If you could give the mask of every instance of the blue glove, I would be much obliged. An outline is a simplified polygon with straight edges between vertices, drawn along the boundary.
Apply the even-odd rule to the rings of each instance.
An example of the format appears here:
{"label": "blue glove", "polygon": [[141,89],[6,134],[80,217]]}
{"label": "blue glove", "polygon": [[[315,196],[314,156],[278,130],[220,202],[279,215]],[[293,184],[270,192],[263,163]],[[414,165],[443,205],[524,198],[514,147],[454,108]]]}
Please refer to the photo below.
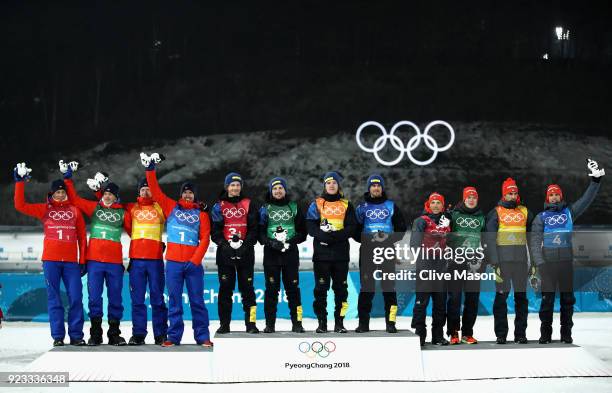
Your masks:
{"label": "blue glove", "polygon": [[17,182],[21,182],[25,180],[24,177],[19,176],[16,168],[14,168],[13,173],[13,177],[16,183]]}
{"label": "blue glove", "polygon": [[81,277],[85,276],[87,273],[87,264],[81,264],[80,267],[80,273]]}
{"label": "blue glove", "polygon": [[71,179],[73,174],[72,168],[69,166],[68,166],[66,171],[67,172],[63,173],[63,178],[66,179]]}

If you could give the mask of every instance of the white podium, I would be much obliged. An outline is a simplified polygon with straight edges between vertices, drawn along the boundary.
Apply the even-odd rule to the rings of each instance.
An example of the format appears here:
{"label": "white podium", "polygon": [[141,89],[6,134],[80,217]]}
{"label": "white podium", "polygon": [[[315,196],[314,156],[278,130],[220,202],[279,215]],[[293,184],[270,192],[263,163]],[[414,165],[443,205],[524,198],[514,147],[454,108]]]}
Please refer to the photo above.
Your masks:
{"label": "white podium", "polygon": [[595,377],[612,376],[612,369],[579,346],[556,343],[542,346],[536,343],[497,345],[491,342],[481,342],[477,344],[440,347],[432,346],[420,347],[418,336],[404,329],[396,334],[375,331],[367,333],[327,334],[281,332],[270,334],[231,333],[214,337],[214,350],[190,344],[167,348],[152,345],[115,347],[104,345],[96,347],[60,347],[52,349],[31,363],[25,371],[50,372],[69,372],[69,381],[164,382],[216,383],[279,381],[441,381],[533,377]]}

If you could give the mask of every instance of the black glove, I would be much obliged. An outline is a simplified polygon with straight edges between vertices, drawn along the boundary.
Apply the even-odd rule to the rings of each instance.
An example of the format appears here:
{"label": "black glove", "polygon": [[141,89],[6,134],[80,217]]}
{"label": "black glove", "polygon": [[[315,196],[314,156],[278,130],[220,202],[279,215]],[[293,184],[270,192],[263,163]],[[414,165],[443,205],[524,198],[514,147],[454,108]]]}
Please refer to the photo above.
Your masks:
{"label": "black glove", "polygon": [[81,277],[85,276],[87,273],[87,264],[81,264],[80,267],[80,273]]}
{"label": "black glove", "polygon": [[281,242],[275,239],[268,239],[266,243],[266,246],[270,247],[270,248],[280,252],[281,251],[284,249],[284,244]]}

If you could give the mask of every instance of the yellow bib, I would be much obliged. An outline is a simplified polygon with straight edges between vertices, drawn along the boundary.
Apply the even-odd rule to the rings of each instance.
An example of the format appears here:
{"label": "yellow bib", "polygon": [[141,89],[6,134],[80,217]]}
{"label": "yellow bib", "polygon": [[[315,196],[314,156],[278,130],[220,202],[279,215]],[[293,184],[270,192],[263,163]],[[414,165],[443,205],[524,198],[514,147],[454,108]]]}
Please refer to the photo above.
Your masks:
{"label": "yellow bib", "polygon": [[334,226],[336,230],[340,230],[344,228],[344,220],[348,206],[348,200],[343,198],[337,201],[329,202],[322,198],[316,198],[316,204],[320,215],[321,221],[325,219]]}
{"label": "yellow bib", "polygon": [[512,245],[526,245],[526,229],[528,212],[525,206],[521,205],[514,209],[508,209],[501,206],[497,206],[496,209],[498,216],[498,224],[497,245],[505,246]]}
{"label": "yellow bib", "polygon": [[165,220],[161,207],[156,202],[152,205],[141,206],[137,204],[134,207],[131,212],[132,220],[132,240],[141,239],[147,239],[162,242],[162,231]]}

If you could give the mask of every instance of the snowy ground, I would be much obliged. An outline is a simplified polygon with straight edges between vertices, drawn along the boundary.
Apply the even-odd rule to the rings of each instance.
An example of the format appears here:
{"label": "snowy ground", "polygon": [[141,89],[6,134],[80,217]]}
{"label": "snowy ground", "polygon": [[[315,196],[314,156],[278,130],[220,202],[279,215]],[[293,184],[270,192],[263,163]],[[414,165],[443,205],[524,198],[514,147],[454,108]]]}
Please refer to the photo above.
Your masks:
{"label": "snowy ground", "polygon": [[[56,388],[52,391],[85,392],[89,393],[110,391],[117,392],[166,392],[174,388],[181,392],[239,392],[274,391],[280,389],[289,389],[296,392],[326,391],[334,389],[343,389],[349,391],[361,391],[370,390],[378,385],[391,391],[402,391],[455,392],[514,392],[518,390],[522,392],[612,392],[612,378],[523,378],[515,379],[451,382],[346,382],[226,384],[216,385],[152,383],[71,383],[70,388]],[[47,323],[5,323],[0,331],[0,371],[19,371],[50,348],[51,341]],[[575,313],[574,342],[585,348],[592,354],[612,367],[612,313]],[[478,318],[475,331],[476,337],[481,340],[493,340],[493,318],[488,316]],[[539,321],[537,315],[531,314],[529,318],[528,338],[535,341],[539,336]],[[38,392],[41,388],[4,388],[3,391]],[[288,330],[291,322],[280,319],[277,323],[277,330]],[[409,328],[410,318],[401,317],[397,323],[400,328]],[[372,321],[371,328],[382,329],[385,323],[381,318]],[[306,320],[304,324],[307,330],[315,329],[316,324],[315,320]],[[189,322],[187,323],[184,343],[191,343]],[[124,336],[129,337],[130,327],[127,322],[123,327]],[[244,328],[238,320],[231,325],[236,330]],[[347,328],[355,329],[357,321],[347,321]],[[211,324],[211,332],[217,328],[218,321]],[[558,339],[558,329],[556,329],[554,339]],[[262,328],[263,321],[258,323]]]}

